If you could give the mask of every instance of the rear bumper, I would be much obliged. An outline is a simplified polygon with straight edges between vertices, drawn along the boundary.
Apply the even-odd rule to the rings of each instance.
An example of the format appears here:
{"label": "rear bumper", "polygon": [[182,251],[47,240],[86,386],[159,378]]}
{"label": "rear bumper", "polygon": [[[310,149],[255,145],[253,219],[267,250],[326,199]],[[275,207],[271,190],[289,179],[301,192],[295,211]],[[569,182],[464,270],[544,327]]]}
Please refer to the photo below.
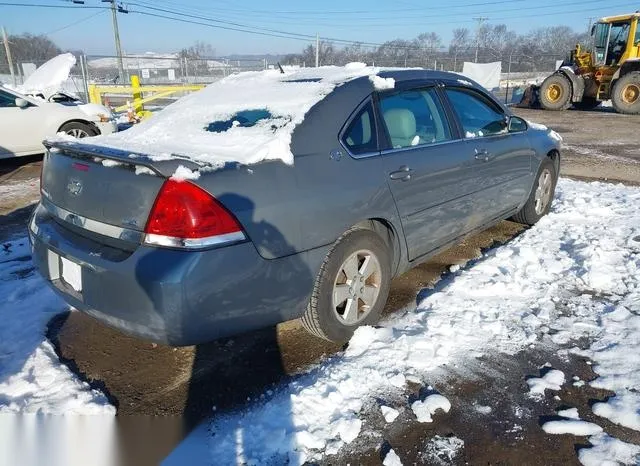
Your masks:
{"label": "rear bumper", "polygon": [[[268,326],[300,316],[304,310],[326,249],[322,248],[272,260],[264,260],[251,242],[202,251],[186,251],[140,246],[131,252],[116,249],[75,233],[61,225],[40,205],[32,216],[29,229],[34,263],[52,288],[70,305],[126,333],[149,340],[176,346],[196,344]],[[82,291],[78,292],[61,277],[60,256],[81,266]]]}

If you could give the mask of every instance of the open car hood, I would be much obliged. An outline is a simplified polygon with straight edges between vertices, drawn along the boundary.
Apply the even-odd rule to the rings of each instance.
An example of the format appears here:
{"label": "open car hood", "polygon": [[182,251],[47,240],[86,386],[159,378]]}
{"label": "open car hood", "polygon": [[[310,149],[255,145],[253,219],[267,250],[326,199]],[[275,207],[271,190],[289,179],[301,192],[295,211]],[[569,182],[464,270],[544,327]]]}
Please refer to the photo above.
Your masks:
{"label": "open car hood", "polygon": [[70,53],[65,53],[57,56],[46,62],[35,70],[25,81],[21,86],[17,86],[17,90],[23,94],[32,95],[42,94],[46,98],[60,90],[61,86],[69,77],[71,69],[76,64],[76,58]]}

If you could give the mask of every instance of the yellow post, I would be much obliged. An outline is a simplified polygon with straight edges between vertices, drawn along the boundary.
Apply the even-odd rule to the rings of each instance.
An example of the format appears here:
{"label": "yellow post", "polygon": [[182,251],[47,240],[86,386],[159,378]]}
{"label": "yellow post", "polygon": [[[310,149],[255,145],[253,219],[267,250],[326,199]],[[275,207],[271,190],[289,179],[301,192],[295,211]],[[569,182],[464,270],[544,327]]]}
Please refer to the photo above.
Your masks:
{"label": "yellow post", "polygon": [[89,94],[89,102],[91,103],[98,104],[102,104],[101,99],[101,94],[96,84],[89,84],[88,88]]}
{"label": "yellow post", "polygon": [[143,111],[143,106],[140,102],[142,99],[142,93],[140,90],[140,81],[139,76],[135,75],[131,75],[131,84],[133,88],[133,105],[135,113],[137,114]]}

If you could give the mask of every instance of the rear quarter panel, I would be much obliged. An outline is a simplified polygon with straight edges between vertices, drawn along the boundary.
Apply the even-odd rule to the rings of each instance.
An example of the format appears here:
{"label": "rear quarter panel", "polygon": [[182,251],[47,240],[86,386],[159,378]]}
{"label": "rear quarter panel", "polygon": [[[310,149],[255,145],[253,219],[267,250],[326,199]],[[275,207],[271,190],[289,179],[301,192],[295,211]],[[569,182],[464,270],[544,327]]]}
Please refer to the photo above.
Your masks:
{"label": "rear quarter panel", "polygon": [[[294,156],[293,166],[278,162],[266,162],[246,167],[229,167],[202,177],[197,182],[224,204],[240,221],[262,257],[272,259],[331,244],[352,225],[371,218],[383,218],[395,225],[399,225],[396,208],[387,186],[379,156],[357,159],[350,157],[340,144],[338,135],[343,125],[359,104],[374,90],[367,78],[355,80],[341,86],[310,110],[301,124],[294,130],[291,146]],[[335,149],[341,150],[342,156],[338,159],[331,159],[330,152]]]}

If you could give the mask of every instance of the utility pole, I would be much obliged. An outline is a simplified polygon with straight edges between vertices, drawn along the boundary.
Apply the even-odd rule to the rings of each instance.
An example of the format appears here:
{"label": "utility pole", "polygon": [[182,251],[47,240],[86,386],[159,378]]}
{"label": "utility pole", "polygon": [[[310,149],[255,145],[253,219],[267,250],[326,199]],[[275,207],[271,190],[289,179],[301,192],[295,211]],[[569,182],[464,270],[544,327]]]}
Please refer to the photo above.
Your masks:
{"label": "utility pole", "polygon": [[16,86],[17,84],[15,75],[10,47],[6,31],[4,27],[2,27],[2,31],[4,44],[6,55],[10,70],[10,73],[12,77],[13,85]]}
{"label": "utility pole", "polygon": [[476,42],[475,59],[475,63],[479,62],[478,61],[478,55],[480,43],[480,34],[483,22],[489,19],[488,17],[476,17],[472,19],[476,21],[479,23],[478,24],[476,35]]}
{"label": "utility pole", "polygon": [[315,65],[317,69],[319,66],[319,48],[320,46],[319,33],[317,33],[316,38],[316,50]]}
{"label": "utility pole", "polygon": [[123,57],[121,47],[117,17],[118,12],[124,13],[128,13],[128,10],[116,4],[116,0],[102,0],[102,2],[109,3],[111,4],[112,18],[113,27],[118,65],[119,79],[120,77],[121,82],[124,82],[124,74]]}

